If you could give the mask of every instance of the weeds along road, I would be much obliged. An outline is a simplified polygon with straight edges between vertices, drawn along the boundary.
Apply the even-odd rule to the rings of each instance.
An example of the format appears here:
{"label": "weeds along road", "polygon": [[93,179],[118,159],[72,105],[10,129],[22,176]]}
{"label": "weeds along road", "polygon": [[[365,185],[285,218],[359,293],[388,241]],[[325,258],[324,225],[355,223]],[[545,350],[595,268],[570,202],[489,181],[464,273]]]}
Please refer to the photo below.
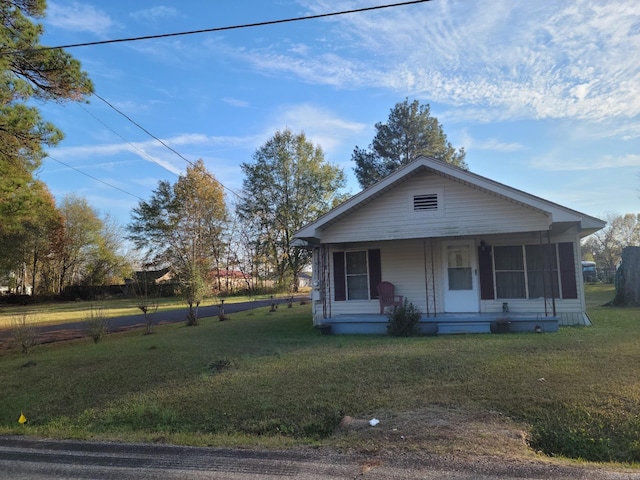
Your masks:
{"label": "weeds along road", "polygon": [[[48,325],[43,325],[34,327],[38,343],[45,343],[84,336],[87,329],[87,323],[82,321]],[[224,304],[225,315],[229,315],[239,312],[269,306],[274,303],[280,308],[286,308],[287,298],[279,298],[275,299],[257,300],[246,302]],[[115,332],[129,329],[135,327],[142,327],[145,323],[144,314],[140,314],[109,318],[107,322],[109,332]],[[184,322],[189,309],[185,308],[165,311],[159,311],[154,314],[153,324]],[[219,313],[219,307],[215,305],[199,306],[198,313],[198,318],[216,317]],[[0,329],[0,348],[5,347],[12,342],[13,338],[11,328]],[[309,297],[294,297],[294,302],[298,302]]]}
{"label": "weeds along road", "polygon": [[59,479],[116,479],[120,480],[187,479],[265,480],[287,478],[306,480],[357,479],[382,480],[432,480],[436,479],[469,480],[587,479],[602,480],[635,479],[640,477],[632,472],[609,471],[595,467],[561,466],[544,463],[523,462],[518,464],[502,462],[496,458],[459,461],[451,458],[444,460],[434,456],[421,462],[349,456],[316,449],[288,451],[238,450],[232,449],[185,447],[165,445],[43,440],[14,436],[0,436],[0,478],[20,480]]}

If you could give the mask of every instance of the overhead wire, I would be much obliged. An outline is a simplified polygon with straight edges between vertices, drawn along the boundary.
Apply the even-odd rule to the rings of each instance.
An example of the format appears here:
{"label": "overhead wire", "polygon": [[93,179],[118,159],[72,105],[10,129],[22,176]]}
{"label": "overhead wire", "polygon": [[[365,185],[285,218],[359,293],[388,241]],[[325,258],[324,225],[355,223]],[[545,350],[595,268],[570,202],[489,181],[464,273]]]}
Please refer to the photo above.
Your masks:
{"label": "overhead wire", "polygon": [[[144,202],[145,200],[140,197],[112,184],[100,179],[66,163],[52,156],[47,152],[46,157],[52,160],[85,176],[105,185],[115,189],[140,200]],[[32,68],[36,69],[29,61],[25,59],[24,61],[29,64]],[[105,126],[118,135],[115,131],[111,129],[103,122],[100,122]],[[134,148],[137,148],[129,142],[128,143]],[[100,121],[97,117],[93,117]],[[85,108],[85,111],[89,112]]]}
{"label": "overhead wire", "polygon": [[235,25],[179,32],[151,35],[79,43],[63,45],[51,47],[42,47],[30,49],[0,52],[0,56],[10,55],[23,52],[73,48],[109,44],[130,42],[154,39],[209,33],[281,24],[325,18],[344,15],[378,10],[423,3],[429,2],[433,0],[412,0],[401,2],[353,9],[306,16],[281,19]]}
{"label": "overhead wire", "polygon": [[[168,172],[178,176],[176,173],[168,168],[160,162],[155,159],[154,157],[135,145],[134,143],[128,140],[112,128],[105,122],[96,115],[90,111],[82,105],[80,106],[83,110],[110,131],[120,138],[141,155],[148,160],[156,164]],[[114,109],[114,107],[107,102],[103,98],[102,100]]]}
{"label": "overhead wire", "polygon": [[[320,14],[236,25],[180,32],[124,38],[72,44],[50,47],[41,47],[34,49],[17,50],[0,52],[0,57],[12,54],[33,51],[63,49],[147,40],[215,32],[296,22],[337,16],[384,9],[429,2],[433,0],[411,0],[407,1]],[[93,95],[134,125],[190,165],[194,167],[194,163],[115,106],[94,91]],[[160,166],[171,173],[175,174],[148,154],[123,137],[92,113],[85,109],[84,110],[146,158]],[[53,160],[86,176],[141,200],[146,201],[140,197],[101,180],[48,155]],[[226,186],[207,171],[207,175],[224,189],[228,191],[238,198],[242,198],[240,194]]]}
{"label": "overhead wire", "polygon": [[[172,152],[191,166],[195,166],[194,162],[188,159],[183,155],[144,127],[112,104],[100,95],[94,92],[93,95],[99,99],[134,125],[161,144],[163,146]],[[206,171],[206,175],[220,185],[224,189],[228,191],[237,197],[241,198],[240,194],[239,194],[230,188],[224,185],[222,182]]]}
{"label": "overhead wire", "polygon": [[144,202],[146,201],[142,198],[121,188],[107,182],[89,174],[53,157],[49,154],[47,154],[47,158],[49,158],[54,161],[59,163],[66,167],[105,185],[120,191],[121,192],[131,196]]}

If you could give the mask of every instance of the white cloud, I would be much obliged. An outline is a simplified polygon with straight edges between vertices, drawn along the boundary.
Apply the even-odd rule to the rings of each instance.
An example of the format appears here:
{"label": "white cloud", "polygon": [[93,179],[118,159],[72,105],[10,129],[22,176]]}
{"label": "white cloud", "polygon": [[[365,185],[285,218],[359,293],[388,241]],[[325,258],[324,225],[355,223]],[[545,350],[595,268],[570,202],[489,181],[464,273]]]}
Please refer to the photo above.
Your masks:
{"label": "white cloud", "polygon": [[174,18],[183,16],[176,8],[161,5],[138,11],[130,13],[131,17],[139,21],[150,21],[154,22],[160,20],[168,18]]}
{"label": "white cloud", "polygon": [[[640,65],[636,60],[640,45],[637,23],[640,16],[640,3],[621,0],[605,2],[594,0],[577,0],[570,4],[560,0],[544,2],[480,1],[451,0],[334,17],[328,22],[334,23],[332,54],[319,56],[312,48],[278,54],[266,51],[244,52],[245,58],[257,68],[294,74],[308,81],[351,88],[381,87],[456,106],[465,105],[494,113],[499,109],[512,118],[574,118],[600,121],[612,117],[632,117],[640,114]],[[306,1],[299,2],[314,14],[338,10],[333,1],[318,0],[311,5]],[[365,2],[352,2],[350,7],[364,6]]]}
{"label": "white cloud", "polygon": [[243,60],[254,68],[266,74],[274,74],[287,76],[292,75],[312,84],[320,84],[352,88],[363,85],[362,76],[367,74],[364,64],[360,67],[355,61],[340,57],[332,53],[325,53],[306,56],[298,55],[292,56],[285,52],[280,52],[272,48],[268,48],[260,50],[252,50],[228,48],[226,52],[237,60]]}
{"label": "white cloud", "polygon": [[619,137],[621,139],[626,141],[636,139],[640,137],[640,122],[636,121],[629,122],[625,121],[609,130],[611,136]]}
{"label": "white cloud", "polygon": [[246,108],[250,105],[247,101],[235,98],[229,97],[225,97],[221,99],[223,102],[228,104],[229,105],[242,108]]}
{"label": "white cloud", "polygon": [[616,168],[628,168],[626,167],[640,168],[640,155],[627,154],[618,156],[610,155],[605,155],[595,160],[580,158],[574,159],[560,158],[554,155],[549,155],[533,159],[531,163],[532,167],[543,170],[552,171],[587,171],[606,170]]}
{"label": "white cloud", "polygon": [[102,37],[112,28],[114,24],[109,15],[93,6],[85,3],[73,2],[65,4],[49,1],[47,5],[46,18],[46,24],[59,28],[69,30],[90,32]]}
{"label": "white cloud", "polygon": [[[156,164],[160,166],[164,169],[174,174],[179,175],[182,169],[176,167],[173,163],[158,156],[148,152],[156,146],[151,142],[132,142],[130,143],[124,143],[97,145],[91,145],[72,147],[65,147],[53,149],[54,157],[63,159],[78,158],[107,157],[129,153]],[[84,168],[88,167],[85,164]]]}
{"label": "white cloud", "polygon": [[131,100],[126,100],[122,101],[115,101],[111,103],[119,110],[125,112],[134,113],[148,110],[152,104],[157,103],[157,101],[153,102],[138,102]]}
{"label": "white cloud", "polygon": [[[83,160],[87,158],[120,156],[128,154],[132,154],[142,159],[156,164],[172,174],[179,175],[184,172],[187,165],[184,159],[172,152],[156,140],[150,140],[142,142],[125,142],[95,145],[85,145],[69,147],[63,147],[52,149],[52,156],[63,160],[79,158]],[[170,147],[177,151],[188,160],[192,161],[203,156],[201,152],[206,148],[223,148],[227,147],[240,148],[251,148],[256,142],[256,137],[234,137],[212,136],[196,133],[178,135],[161,140]],[[188,152],[192,150],[196,151],[196,155]]]}
{"label": "white cloud", "polygon": [[289,128],[295,133],[303,131],[309,140],[322,147],[325,152],[333,152],[347,142],[352,143],[354,136],[360,133],[366,128],[365,124],[350,121],[340,118],[330,111],[310,104],[298,104],[284,107],[270,122],[269,129],[271,135],[277,129]]}
{"label": "white cloud", "polygon": [[474,139],[464,130],[460,136],[459,143],[464,146],[464,147],[467,152],[473,150],[495,151],[500,152],[514,152],[522,149],[523,145],[514,142],[510,143],[500,141],[494,138],[489,138],[481,140]]}
{"label": "white cloud", "polygon": [[[265,30],[264,37],[247,44],[233,44],[230,36],[205,36],[198,40],[204,48],[194,48],[188,39],[136,44],[131,48],[174,65],[210,61],[205,52],[229,58],[237,65],[245,65],[265,75],[295,77],[308,83],[351,89],[378,88],[466,110],[468,120],[482,122],[517,119],[567,118],[601,122],[613,118],[629,119],[640,115],[640,64],[636,61],[640,48],[640,3],[623,0],[576,0],[570,3],[560,0],[540,2],[514,2],[510,0],[450,0],[405,6],[309,21],[311,34],[303,41],[290,41],[284,36],[267,37],[275,30]],[[355,0],[341,6],[330,0],[299,0],[299,4],[311,14],[368,6],[370,1]],[[181,14],[172,7],[158,6],[131,14],[139,18],[162,18]],[[224,101],[237,106],[246,105],[228,96]]]}

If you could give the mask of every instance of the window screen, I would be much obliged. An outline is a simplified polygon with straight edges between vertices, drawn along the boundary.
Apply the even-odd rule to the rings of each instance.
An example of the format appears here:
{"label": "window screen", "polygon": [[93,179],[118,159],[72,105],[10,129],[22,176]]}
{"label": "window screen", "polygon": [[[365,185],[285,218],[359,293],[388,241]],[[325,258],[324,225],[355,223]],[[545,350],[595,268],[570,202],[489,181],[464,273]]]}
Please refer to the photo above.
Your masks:
{"label": "window screen", "polygon": [[369,299],[369,288],[367,262],[367,251],[356,251],[354,252],[346,252],[346,268],[347,290],[347,296],[348,300],[365,300]]}

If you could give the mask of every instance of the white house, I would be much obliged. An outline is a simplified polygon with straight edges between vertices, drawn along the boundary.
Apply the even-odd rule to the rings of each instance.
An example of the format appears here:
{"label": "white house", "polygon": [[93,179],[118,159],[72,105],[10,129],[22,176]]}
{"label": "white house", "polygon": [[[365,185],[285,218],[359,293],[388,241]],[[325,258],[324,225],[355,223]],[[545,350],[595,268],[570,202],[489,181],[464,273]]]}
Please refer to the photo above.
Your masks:
{"label": "white house", "polygon": [[395,285],[395,292],[422,310],[421,330],[426,333],[489,332],[499,326],[514,331],[554,331],[560,325],[590,325],[586,312],[580,261],[580,239],[604,227],[605,222],[432,158],[420,157],[296,232],[293,245],[313,249],[313,321],[315,325],[330,324],[335,333],[385,333],[387,318],[380,313],[377,285],[384,280]]}

